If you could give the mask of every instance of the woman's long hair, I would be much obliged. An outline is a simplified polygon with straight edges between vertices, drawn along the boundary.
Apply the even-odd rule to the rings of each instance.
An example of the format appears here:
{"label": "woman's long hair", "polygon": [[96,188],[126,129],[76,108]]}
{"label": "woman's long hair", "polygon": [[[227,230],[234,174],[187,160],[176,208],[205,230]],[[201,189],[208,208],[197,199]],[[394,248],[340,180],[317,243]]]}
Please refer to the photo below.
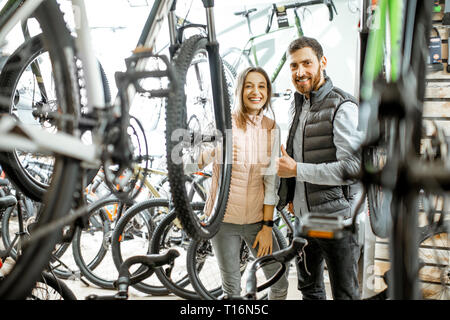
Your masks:
{"label": "woman's long hair", "polygon": [[[234,112],[236,119],[236,125],[241,129],[246,130],[246,124],[247,120],[251,121],[248,116],[248,110],[244,103],[243,98],[243,92],[245,80],[247,76],[250,72],[257,72],[264,76],[266,80],[267,86],[267,101],[261,109],[259,113],[263,112],[263,114],[266,110],[270,110],[273,116],[273,120],[275,120],[275,115],[271,106],[272,91],[272,87],[270,79],[266,72],[263,68],[259,67],[248,67],[241,72],[238,76],[235,91],[236,102],[234,108]],[[274,126],[275,128],[275,121]]]}

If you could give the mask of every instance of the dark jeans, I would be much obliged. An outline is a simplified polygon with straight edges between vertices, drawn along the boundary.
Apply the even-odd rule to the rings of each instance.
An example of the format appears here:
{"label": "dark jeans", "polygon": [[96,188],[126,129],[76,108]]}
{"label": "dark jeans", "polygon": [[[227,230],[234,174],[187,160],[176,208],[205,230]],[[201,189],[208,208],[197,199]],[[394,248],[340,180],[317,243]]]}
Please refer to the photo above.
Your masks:
{"label": "dark jeans", "polygon": [[303,260],[297,261],[298,265],[298,289],[302,292],[303,300],[322,299],[326,299],[326,294],[323,275],[324,271],[324,262],[326,262],[334,301],[335,300],[353,300],[360,299],[358,279],[358,261],[360,253],[360,246],[358,245],[356,235],[350,234],[340,239],[335,240],[314,238],[307,238],[308,244],[304,250]]}

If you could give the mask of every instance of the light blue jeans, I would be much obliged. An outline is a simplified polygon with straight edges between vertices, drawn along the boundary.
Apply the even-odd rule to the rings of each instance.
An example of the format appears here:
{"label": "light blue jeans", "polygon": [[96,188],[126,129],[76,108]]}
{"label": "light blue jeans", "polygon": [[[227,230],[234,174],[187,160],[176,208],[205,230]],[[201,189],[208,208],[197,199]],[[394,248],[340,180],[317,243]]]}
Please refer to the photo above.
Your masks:
{"label": "light blue jeans", "polygon": [[[262,228],[262,222],[258,223],[239,225],[240,224],[222,223],[219,232],[211,240],[213,247],[214,253],[218,261],[222,279],[222,287],[225,294],[236,296],[241,295],[240,251],[242,238],[250,249],[253,256],[256,257],[258,247],[252,248],[254,242],[257,234]],[[287,273],[270,288],[268,298],[271,300],[284,300],[287,296],[288,284]],[[267,279],[276,273],[280,266],[279,264],[276,263],[265,266],[263,270]],[[273,252],[278,251],[280,247],[272,233],[273,245]]]}

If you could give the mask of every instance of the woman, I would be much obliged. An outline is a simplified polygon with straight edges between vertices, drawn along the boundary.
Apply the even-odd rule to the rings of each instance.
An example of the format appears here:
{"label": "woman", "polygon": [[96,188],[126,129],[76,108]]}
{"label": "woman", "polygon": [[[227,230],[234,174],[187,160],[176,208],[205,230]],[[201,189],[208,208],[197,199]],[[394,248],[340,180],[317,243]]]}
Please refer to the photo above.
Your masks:
{"label": "woman", "polygon": [[[275,158],[279,156],[280,144],[279,129],[273,120],[263,115],[267,110],[271,110],[270,103],[272,92],[270,80],[267,74],[261,67],[249,67],[239,74],[236,89],[236,105],[232,114],[233,148],[233,157],[232,174],[229,197],[223,223],[217,235],[212,238],[213,250],[220,266],[224,294],[233,295],[241,295],[240,255],[241,238],[245,240],[253,255],[259,257],[269,254],[280,249],[272,233],[274,207],[278,201],[277,190],[277,177],[275,167]],[[286,299],[288,284],[286,276],[282,278],[272,286],[269,292],[269,299]],[[218,179],[218,165],[214,165],[211,190],[205,206],[205,213],[210,214],[217,187]],[[199,167],[202,168],[214,159],[214,152],[204,151],[199,159]],[[279,267],[276,263],[264,268],[267,277],[272,276]]]}

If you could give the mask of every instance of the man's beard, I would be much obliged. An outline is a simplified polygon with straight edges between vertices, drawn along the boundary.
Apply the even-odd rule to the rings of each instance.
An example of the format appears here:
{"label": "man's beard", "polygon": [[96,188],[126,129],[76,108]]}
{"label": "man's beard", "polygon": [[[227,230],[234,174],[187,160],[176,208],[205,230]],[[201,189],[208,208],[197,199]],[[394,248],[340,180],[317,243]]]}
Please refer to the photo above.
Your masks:
{"label": "man's beard", "polygon": [[321,70],[320,65],[316,73],[311,77],[312,83],[311,81],[311,86],[307,88],[303,86],[299,85],[296,86],[303,95],[308,94],[309,94],[313,91],[317,90],[321,81]]}

